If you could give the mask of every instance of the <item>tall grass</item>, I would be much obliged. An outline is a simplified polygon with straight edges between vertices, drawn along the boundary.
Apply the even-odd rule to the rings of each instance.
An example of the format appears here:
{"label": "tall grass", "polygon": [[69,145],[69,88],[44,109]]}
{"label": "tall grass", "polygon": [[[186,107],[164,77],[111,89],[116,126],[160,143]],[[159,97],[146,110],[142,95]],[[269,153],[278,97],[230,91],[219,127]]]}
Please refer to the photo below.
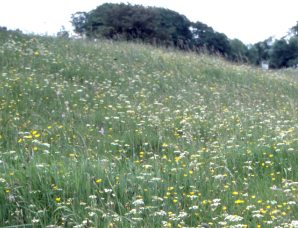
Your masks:
{"label": "tall grass", "polygon": [[297,227],[298,209],[297,205],[298,183],[298,83],[292,78],[277,72],[265,72],[246,66],[233,65],[218,58],[153,48],[149,46],[125,43],[113,43],[105,41],[91,42],[28,36],[12,33],[0,32],[0,100],[0,226],[16,225],[42,227],[197,227],[204,224],[213,227]]}

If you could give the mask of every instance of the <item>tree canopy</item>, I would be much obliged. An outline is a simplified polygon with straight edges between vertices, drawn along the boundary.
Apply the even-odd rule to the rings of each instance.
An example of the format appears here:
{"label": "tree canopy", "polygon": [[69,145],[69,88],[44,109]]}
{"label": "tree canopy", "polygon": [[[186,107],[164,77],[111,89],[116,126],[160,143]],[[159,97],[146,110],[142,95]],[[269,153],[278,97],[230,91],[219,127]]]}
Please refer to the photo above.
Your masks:
{"label": "tree canopy", "polygon": [[89,12],[78,12],[72,15],[72,23],[75,29],[74,30],[77,34],[85,35],[90,38],[96,38],[100,37],[117,40],[138,40],[159,45],[173,46],[182,49],[194,49],[198,50],[204,48],[211,52],[216,52],[225,55],[229,53],[230,49],[229,39],[224,34],[216,32],[210,27],[200,22],[193,23],[184,16],[174,11],[168,9],[155,7],[145,7],[140,5],[118,4],[106,3]]}
{"label": "tree canopy", "polygon": [[298,23],[290,29],[291,39],[283,39],[274,41],[270,38],[252,45],[247,46],[237,39],[230,40],[225,34],[216,31],[211,27],[199,21],[193,23],[183,15],[169,9],[154,7],[146,7],[139,5],[106,3],[89,12],[78,12],[72,15],[72,23],[74,27],[74,31],[89,38],[101,38],[117,40],[135,41],[139,41],[156,45],[161,45],[175,47],[184,50],[192,50],[199,52],[215,53],[224,56],[230,60],[240,62],[247,62],[258,65],[265,61],[270,62],[271,68],[278,68],[298,65]]}
{"label": "tree canopy", "polygon": [[87,13],[85,12],[77,12],[72,17],[72,23],[75,28],[75,31],[80,34],[84,34],[88,37],[103,37],[108,39],[125,40],[140,40],[146,42],[167,44],[171,44],[175,46],[181,47],[191,40],[192,35],[189,29],[191,22],[184,16],[174,11],[162,8],[150,7],[144,7],[139,5],[121,4],[116,4],[106,3]]}

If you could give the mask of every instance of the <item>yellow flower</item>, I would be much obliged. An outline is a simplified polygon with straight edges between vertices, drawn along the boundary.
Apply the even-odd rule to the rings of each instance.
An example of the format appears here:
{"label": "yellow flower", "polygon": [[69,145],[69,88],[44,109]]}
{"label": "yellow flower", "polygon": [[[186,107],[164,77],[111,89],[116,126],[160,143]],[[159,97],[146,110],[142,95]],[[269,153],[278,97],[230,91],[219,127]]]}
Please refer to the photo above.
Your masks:
{"label": "yellow flower", "polygon": [[171,186],[171,187],[166,188],[168,189],[168,191],[174,190],[174,187]]}
{"label": "yellow flower", "polygon": [[242,204],[246,201],[239,199],[237,200],[235,200],[235,204]]}
{"label": "yellow flower", "polygon": [[182,157],[176,156],[175,158],[175,162],[178,163],[181,158]]}
{"label": "yellow flower", "polygon": [[259,210],[261,214],[265,214],[266,212],[266,210],[262,208],[259,209],[261,210]]}
{"label": "yellow flower", "polygon": [[56,203],[60,203],[61,202],[61,198],[60,197],[56,197],[55,199]]}
{"label": "yellow flower", "polygon": [[54,189],[52,190],[57,190],[58,188],[58,186],[54,184],[53,184],[50,186]]}
{"label": "yellow flower", "polygon": [[169,221],[166,225],[166,227],[170,228],[171,226],[172,228],[172,225]]}
{"label": "yellow flower", "polygon": [[164,143],[163,142],[162,147],[168,147],[168,144]]}
{"label": "yellow flower", "polygon": [[96,183],[101,183],[102,181],[102,179],[96,179]]}
{"label": "yellow flower", "polygon": [[22,138],[27,139],[32,139],[33,138],[32,135],[26,135]]}

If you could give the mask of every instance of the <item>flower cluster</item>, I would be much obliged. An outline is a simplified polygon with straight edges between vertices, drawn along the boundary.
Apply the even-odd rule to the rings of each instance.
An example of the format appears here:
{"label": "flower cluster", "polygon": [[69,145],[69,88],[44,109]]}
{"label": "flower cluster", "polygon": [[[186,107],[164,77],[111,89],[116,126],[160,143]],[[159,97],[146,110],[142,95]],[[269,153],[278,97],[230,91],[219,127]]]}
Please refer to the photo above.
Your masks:
{"label": "flower cluster", "polygon": [[234,66],[218,58],[168,51],[135,44],[102,42],[95,43],[80,41],[10,35],[3,38],[0,32],[0,39],[4,40],[0,48],[0,95],[0,197],[3,201],[0,206],[0,226],[29,224],[45,227],[65,226],[74,227],[288,227],[297,227],[298,163],[298,107],[298,83],[280,73],[261,72],[246,66]]}

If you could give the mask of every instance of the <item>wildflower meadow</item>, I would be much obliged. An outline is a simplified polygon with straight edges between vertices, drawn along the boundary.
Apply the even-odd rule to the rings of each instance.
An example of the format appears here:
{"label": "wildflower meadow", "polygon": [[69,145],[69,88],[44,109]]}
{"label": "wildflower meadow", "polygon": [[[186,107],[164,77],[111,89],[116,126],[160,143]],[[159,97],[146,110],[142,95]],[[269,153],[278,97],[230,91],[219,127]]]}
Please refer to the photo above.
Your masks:
{"label": "wildflower meadow", "polygon": [[144,45],[121,42],[73,40],[25,35],[13,32],[0,32],[0,227],[19,227],[202,227],[298,227],[298,79],[297,72],[267,71],[244,65],[231,64],[219,57],[200,55]]}

